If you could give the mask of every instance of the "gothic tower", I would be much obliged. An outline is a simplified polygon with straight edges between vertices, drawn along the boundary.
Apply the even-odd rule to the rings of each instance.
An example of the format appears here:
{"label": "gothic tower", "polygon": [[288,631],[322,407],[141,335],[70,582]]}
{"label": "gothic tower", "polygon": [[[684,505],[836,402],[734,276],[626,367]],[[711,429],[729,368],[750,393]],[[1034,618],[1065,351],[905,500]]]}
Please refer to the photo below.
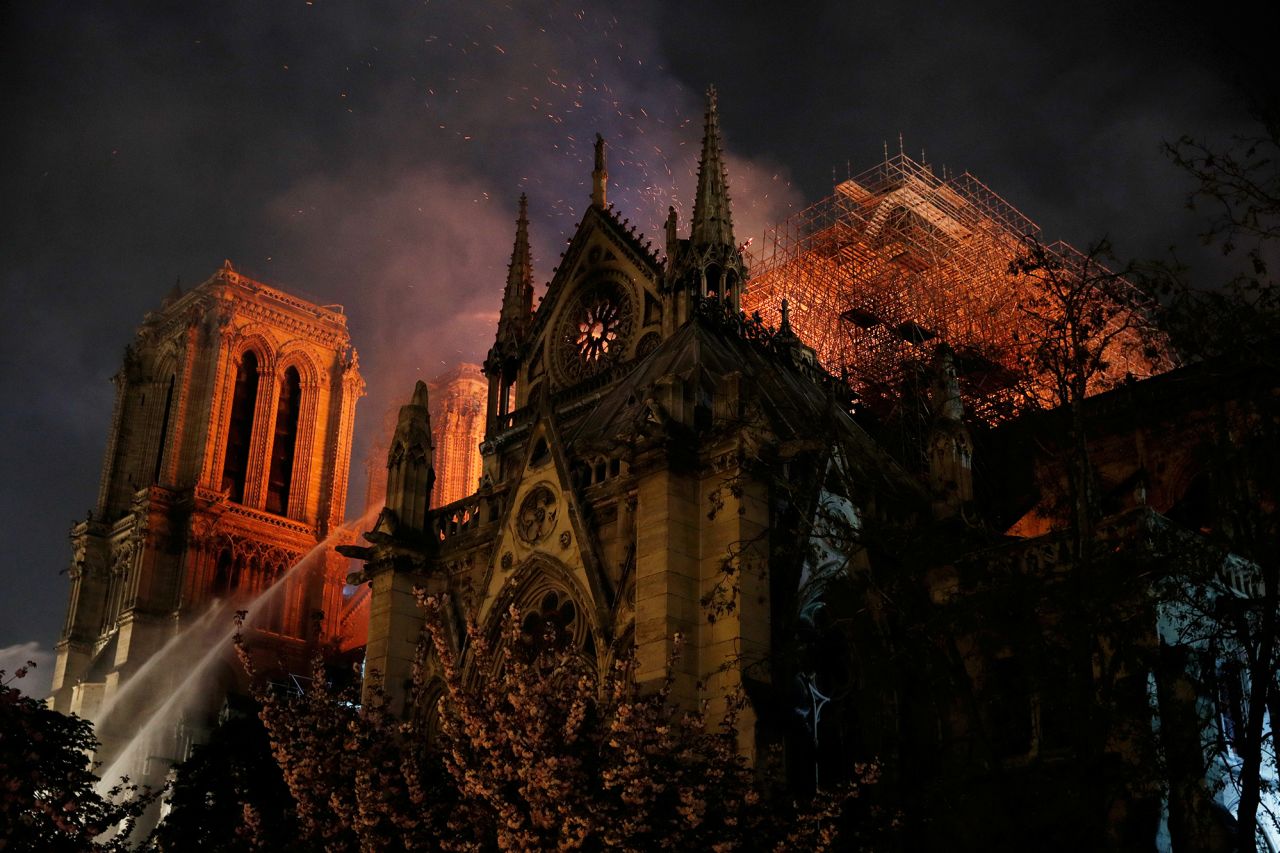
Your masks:
{"label": "gothic tower", "polygon": [[[212,278],[187,293],[176,288],[157,312],[147,314],[115,378],[117,393],[97,502],[90,516],[72,527],[71,589],[65,623],[57,647],[52,703],[58,710],[91,716],[171,637],[215,599],[245,601],[266,588],[337,529],[343,520],[355,406],[364,388],[341,308],[316,305],[237,273],[228,261]],[[311,633],[311,613],[323,610],[322,639],[340,640],[352,601],[341,594],[346,562],[333,554],[289,581],[263,632],[280,650],[301,649]]]}
{"label": "gothic tower", "polygon": [[434,466],[437,474],[431,506],[442,506],[464,498],[475,492],[482,473],[480,446],[484,438],[486,423],[486,382],[479,366],[463,363],[428,382],[431,402],[431,418],[435,447]]}
{"label": "gothic tower", "polygon": [[[430,506],[438,507],[466,497],[474,492],[482,474],[480,447],[485,435],[488,384],[480,366],[469,363],[460,363],[427,382],[430,396],[430,413],[434,449],[433,464],[437,475]],[[387,486],[387,456],[398,419],[398,407],[388,409],[378,432],[367,453],[364,463],[366,475],[366,508],[384,505]]]}
{"label": "gothic tower", "polygon": [[716,93],[713,86],[708,94],[696,192],[689,237],[685,239],[678,238],[678,223],[674,207],[669,208],[666,230],[667,265],[664,286],[675,309],[668,313],[667,334],[688,321],[691,306],[700,298],[723,302],[733,314],[740,310],[743,283],[747,276],[747,269],[734,237],[727,174],[720,135]]}

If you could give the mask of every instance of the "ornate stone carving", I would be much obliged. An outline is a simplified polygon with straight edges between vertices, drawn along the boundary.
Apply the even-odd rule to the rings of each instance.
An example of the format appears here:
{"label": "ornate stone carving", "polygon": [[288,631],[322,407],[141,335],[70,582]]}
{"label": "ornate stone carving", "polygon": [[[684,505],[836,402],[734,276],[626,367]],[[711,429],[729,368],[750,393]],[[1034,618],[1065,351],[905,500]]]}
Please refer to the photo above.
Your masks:
{"label": "ornate stone carving", "polygon": [[558,500],[554,492],[547,486],[541,485],[531,491],[523,501],[516,518],[517,531],[522,540],[529,544],[534,544],[546,538],[554,529],[558,512]]}
{"label": "ornate stone carving", "polygon": [[135,552],[136,544],[133,540],[127,540],[117,545],[113,550],[111,565],[111,572],[114,574],[123,574],[132,564]]}
{"label": "ornate stone carving", "polygon": [[560,369],[567,381],[576,382],[597,374],[621,359],[629,347],[634,314],[629,295],[616,282],[601,280],[583,288],[576,300],[566,307],[557,334],[559,341],[557,355]]}
{"label": "ornate stone carving", "polygon": [[661,336],[655,332],[650,332],[643,337],[637,347],[636,352],[637,359],[643,358],[657,349],[661,342]]}
{"label": "ornate stone carving", "polygon": [[201,514],[192,515],[190,523],[190,541],[195,547],[202,548],[210,545],[217,534],[217,519]]}

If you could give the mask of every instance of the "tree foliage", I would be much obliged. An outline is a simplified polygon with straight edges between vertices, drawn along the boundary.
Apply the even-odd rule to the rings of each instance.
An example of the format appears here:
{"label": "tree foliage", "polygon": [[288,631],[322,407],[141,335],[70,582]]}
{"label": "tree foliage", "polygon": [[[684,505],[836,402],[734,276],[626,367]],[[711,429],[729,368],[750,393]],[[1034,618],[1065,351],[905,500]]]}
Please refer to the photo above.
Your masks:
{"label": "tree foliage", "polygon": [[265,847],[277,851],[295,849],[296,830],[293,801],[272,755],[264,727],[255,714],[229,713],[211,734],[209,742],[196,746],[190,757],[176,768],[174,780],[167,796],[168,812],[150,839],[155,848],[164,851],[246,851]]}
{"label": "tree foliage", "polygon": [[[141,793],[125,779],[104,796],[98,792],[99,781],[89,756],[99,745],[89,721],[52,710],[42,702],[22,694],[15,684],[35,664],[29,663],[8,679],[0,669],[0,850],[80,851],[91,850],[113,851],[128,849],[128,838],[135,821],[154,797]],[[112,838],[99,838],[113,828],[119,828]]]}
{"label": "tree foliage", "polygon": [[553,625],[542,639],[522,635],[517,612],[508,612],[497,637],[472,626],[465,631],[465,655],[451,641],[448,598],[420,595],[426,626],[409,715],[392,715],[387,695],[372,678],[360,702],[357,682],[335,687],[318,659],[305,691],[289,695],[260,686],[258,696],[271,747],[295,803],[299,844],[308,849],[540,850],[545,849],[830,849],[839,837],[843,849],[869,845],[892,822],[862,798],[864,787],[875,782],[879,768],[863,766],[860,781],[797,803],[777,784],[766,767],[753,767],[739,754],[739,699],[731,700],[722,719],[711,725],[704,710],[677,709],[670,698],[670,682],[647,694],[633,685],[633,664],[625,658],[601,677],[577,650],[556,640]]}
{"label": "tree foliage", "polygon": [[1064,244],[1046,245],[1033,237],[1027,237],[1019,254],[1009,263],[1010,274],[1031,285],[1022,287],[1019,303],[1019,331],[1015,333],[1022,369],[1034,379],[1026,393],[1044,408],[1070,407],[1087,396],[1112,388],[1135,372],[1152,373],[1170,367],[1149,299],[1130,279],[1135,271],[1131,265],[1119,266],[1109,240],[1100,240],[1082,254]]}
{"label": "tree foliage", "polygon": [[[1264,793],[1275,793],[1276,742],[1265,720],[1280,708],[1280,684],[1275,677],[1280,656],[1280,467],[1280,397],[1276,390],[1276,369],[1280,364],[1280,286],[1273,274],[1280,248],[1280,115],[1273,110],[1258,113],[1260,130],[1223,148],[1187,136],[1166,147],[1168,155],[1195,181],[1187,206],[1208,216],[1203,241],[1244,262],[1220,288],[1195,287],[1187,280],[1186,270],[1175,265],[1163,278],[1168,327],[1187,357],[1234,387],[1231,402],[1219,406],[1214,440],[1206,450],[1211,517],[1204,519],[1204,529],[1215,544],[1244,559],[1237,577],[1247,579],[1243,589],[1220,572],[1181,597],[1184,630],[1216,648],[1235,672],[1205,674],[1216,689],[1239,686],[1237,726],[1208,747],[1235,766],[1239,796],[1237,847],[1252,851]],[[1280,828],[1280,814],[1268,818]]]}
{"label": "tree foliage", "polygon": [[1277,367],[1277,319],[1280,315],[1280,291],[1273,273],[1280,258],[1280,116],[1273,112],[1258,115],[1260,130],[1223,148],[1188,136],[1166,146],[1166,153],[1195,183],[1187,198],[1187,207],[1206,216],[1208,222],[1201,236],[1206,245],[1216,246],[1231,267],[1238,260],[1227,281],[1208,286],[1191,284],[1186,269],[1177,263],[1161,266],[1159,280],[1168,305],[1164,320],[1175,340],[1189,358]]}

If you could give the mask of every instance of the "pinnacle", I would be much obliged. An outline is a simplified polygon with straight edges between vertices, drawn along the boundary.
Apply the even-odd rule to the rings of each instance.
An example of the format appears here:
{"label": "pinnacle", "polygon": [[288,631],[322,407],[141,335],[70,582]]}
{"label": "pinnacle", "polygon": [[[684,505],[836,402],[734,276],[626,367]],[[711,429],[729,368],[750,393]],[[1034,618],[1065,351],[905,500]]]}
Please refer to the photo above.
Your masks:
{"label": "pinnacle", "polygon": [[690,241],[698,245],[722,244],[735,247],[728,193],[728,184],[719,129],[716,89],[712,86],[708,88],[703,142],[700,160]]}
{"label": "pinnacle", "polygon": [[592,174],[592,205],[597,208],[607,208],[607,193],[608,173],[606,159],[606,148],[604,138],[597,132],[595,141],[594,156],[594,166]]}
{"label": "pinnacle", "polygon": [[530,242],[528,232],[527,195],[522,193],[520,197],[516,233],[503,302],[502,312],[504,316],[518,317],[528,314],[532,310],[533,277]]}
{"label": "pinnacle", "polygon": [[429,403],[429,398],[428,387],[424,381],[417,380],[412,397],[409,405],[418,407],[427,408]]}
{"label": "pinnacle", "polygon": [[790,323],[789,301],[785,298],[781,300],[780,310],[781,314],[780,326],[777,333],[779,337],[784,337],[788,339],[792,339],[796,337]]}
{"label": "pinnacle", "polygon": [[522,193],[519,199],[515,238],[503,297],[497,334],[497,343],[502,344],[518,343],[533,309],[533,294],[534,290],[531,251],[528,230],[528,196]]}

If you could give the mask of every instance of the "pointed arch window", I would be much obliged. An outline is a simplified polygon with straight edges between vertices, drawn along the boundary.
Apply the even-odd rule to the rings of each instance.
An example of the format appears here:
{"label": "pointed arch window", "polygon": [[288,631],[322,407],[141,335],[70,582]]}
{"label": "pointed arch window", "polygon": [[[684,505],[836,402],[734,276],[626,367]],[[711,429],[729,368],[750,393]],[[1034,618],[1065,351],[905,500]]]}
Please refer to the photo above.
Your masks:
{"label": "pointed arch window", "polygon": [[212,587],[212,592],[215,597],[224,598],[230,595],[238,585],[239,577],[239,568],[235,558],[229,548],[224,548],[219,554],[216,563]]}
{"label": "pointed arch window", "polygon": [[290,367],[285,372],[281,385],[271,452],[267,495],[265,509],[269,512],[281,515],[287,514],[290,494],[301,402],[300,376],[296,367]]}
{"label": "pointed arch window", "polygon": [[723,269],[718,265],[713,263],[707,266],[704,271],[704,282],[703,295],[709,298],[721,298]]}
{"label": "pointed arch window", "polygon": [[158,442],[156,452],[152,483],[157,485],[160,481],[163,461],[167,443],[170,419],[176,376],[171,376],[168,383],[167,390],[163,406],[163,411]]}
{"label": "pointed arch window", "polygon": [[248,351],[243,354],[238,367],[232,398],[231,414],[229,423],[221,488],[230,492],[230,500],[238,503],[243,502],[253,428],[259,379],[258,370],[258,358],[254,352]]}
{"label": "pointed arch window", "polygon": [[741,293],[739,277],[736,271],[732,270],[727,270],[724,274],[724,284],[723,288],[724,298],[730,301],[736,310],[741,300]]}
{"label": "pointed arch window", "polygon": [[521,621],[520,653],[531,662],[543,653],[560,650],[572,644],[577,613],[572,600],[566,595],[553,591],[549,591],[544,594],[539,605],[526,611]]}
{"label": "pointed arch window", "polygon": [[[263,609],[260,625],[268,631],[284,634],[291,633],[285,619],[287,604],[286,599],[292,595],[293,591],[288,581],[280,580],[286,568],[280,565],[263,564],[261,582],[263,590],[269,590],[261,598]],[[283,588],[273,589],[278,584]]]}

